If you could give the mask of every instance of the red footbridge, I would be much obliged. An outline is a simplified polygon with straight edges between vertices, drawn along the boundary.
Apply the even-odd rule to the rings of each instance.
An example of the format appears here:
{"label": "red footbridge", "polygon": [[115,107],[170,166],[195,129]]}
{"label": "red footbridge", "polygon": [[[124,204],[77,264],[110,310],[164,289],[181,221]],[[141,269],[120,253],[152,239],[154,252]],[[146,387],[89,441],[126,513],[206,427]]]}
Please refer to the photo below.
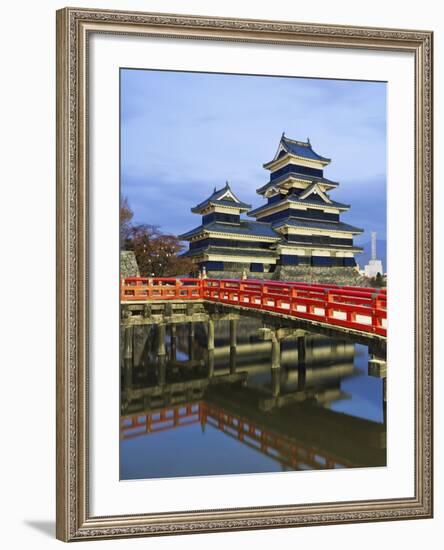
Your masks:
{"label": "red footbridge", "polygon": [[191,300],[213,302],[244,309],[257,310],[288,318],[296,318],[335,327],[341,327],[385,338],[387,333],[386,309],[387,297],[385,289],[295,282],[253,280],[178,278],[156,278],[130,277],[121,280],[121,303],[135,303],[161,301],[187,301]]}

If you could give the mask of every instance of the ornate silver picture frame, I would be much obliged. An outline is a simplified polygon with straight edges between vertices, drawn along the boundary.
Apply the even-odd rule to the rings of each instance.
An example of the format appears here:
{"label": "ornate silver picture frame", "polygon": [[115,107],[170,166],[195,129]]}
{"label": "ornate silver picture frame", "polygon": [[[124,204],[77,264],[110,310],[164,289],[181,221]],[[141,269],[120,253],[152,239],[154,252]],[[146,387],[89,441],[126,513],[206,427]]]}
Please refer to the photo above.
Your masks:
{"label": "ornate silver picture frame", "polygon": [[[157,535],[196,533],[425,518],[431,518],[433,513],[432,430],[432,177],[432,54],[433,32],[423,31],[326,25],[273,21],[263,21],[167,14],[65,8],[57,12],[57,408],[57,537],[63,541]],[[90,234],[89,229],[95,206],[89,201],[90,184],[89,179],[89,86],[94,84],[88,81],[89,40],[95,34],[126,37],[159,37],[198,41],[217,41],[226,44],[235,43],[335,48],[385,52],[405,52],[414,56],[415,71],[414,86],[414,232],[415,236],[414,295],[414,393],[414,496],[330,502],[172,511],[164,509],[138,514],[93,515],[91,511],[90,432],[90,372],[89,353],[94,341],[89,329]],[[118,377],[118,357],[114,371]]]}

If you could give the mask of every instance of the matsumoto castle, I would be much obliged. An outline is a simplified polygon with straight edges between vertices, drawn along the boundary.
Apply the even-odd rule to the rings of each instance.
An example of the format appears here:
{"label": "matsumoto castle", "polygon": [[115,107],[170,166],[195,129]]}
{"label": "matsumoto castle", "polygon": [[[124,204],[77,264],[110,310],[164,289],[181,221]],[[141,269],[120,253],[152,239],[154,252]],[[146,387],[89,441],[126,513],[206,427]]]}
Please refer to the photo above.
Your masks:
{"label": "matsumoto castle", "polygon": [[328,194],[340,184],[324,177],[324,170],[331,160],[321,156],[314,151],[309,140],[305,142],[291,139],[282,134],[276,154],[272,160],[263,165],[270,173],[269,181],[256,191],[266,201],[255,209],[238,198],[228,183],[192,209],[192,212],[202,216],[201,225],[179,236],[180,239],[189,241],[189,249],[185,254],[193,259],[200,271],[204,268],[208,274],[240,273],[263,277],[283,270],[286,274],[330,271],[357,274],[355,257],[362,249],[353,245],[353,237],[364,231],[341,221],[340,214],[349,210],[351,206],[334,201]]}

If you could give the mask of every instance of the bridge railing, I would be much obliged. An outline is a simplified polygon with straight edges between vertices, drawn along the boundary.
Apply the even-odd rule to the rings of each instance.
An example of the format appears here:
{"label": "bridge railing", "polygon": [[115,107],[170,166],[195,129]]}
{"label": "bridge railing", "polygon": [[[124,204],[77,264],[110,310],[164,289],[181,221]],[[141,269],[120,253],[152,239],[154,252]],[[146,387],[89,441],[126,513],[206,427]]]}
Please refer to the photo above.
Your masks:
{"label": "bridge railing", "polygon": [[204,299],[212,301],[273,312],[345,327],[386,336],[386,292],[370,288],[349,287],[345,288],[337,285],[314,285],[301,283],[285,282],[220,280],[216,279],[206,279],[202,281]]}
{"label": "bridge railing", "polygon": [[202,296],[202,289],[201,280],[192,278],[185,278],[181,279],[171,278],[156,278],[134,277],[122,279],[121,286],[121,302],[135,301],[162,300],[181,299],[179,300],[200,299]]}
{"label": "bridge railing", "polygon": [[254,280],[149,278],[131,277],[122,280],[121,291],[121,302],[176,299],[185,300],[201,299],[243,307],[257,309],[301,318],[377,334],[386,337],[387,328],[386,313],[387,301],[386,290],[370,288],[291,282]]}
{"label": "bridge railing", "polygon": [[122,417],[120,424],[120,440],[127,440],[133,439],[150,434],[155,434],[199,423],[203,426],[207,424],[233,438],[237,439],[244,444],[272,458],[278,457],[279,461],[296,469],[302,464],[307,465],[314,469],[325,469],[337,467],[351,467],[351,463],[319,449],[302,444],[293,437],[278,433],[249,418],[228,411],[215,404],[201,401],[193,403],[184,403],[179,405],[166,407],[156,411],[147,411]]}

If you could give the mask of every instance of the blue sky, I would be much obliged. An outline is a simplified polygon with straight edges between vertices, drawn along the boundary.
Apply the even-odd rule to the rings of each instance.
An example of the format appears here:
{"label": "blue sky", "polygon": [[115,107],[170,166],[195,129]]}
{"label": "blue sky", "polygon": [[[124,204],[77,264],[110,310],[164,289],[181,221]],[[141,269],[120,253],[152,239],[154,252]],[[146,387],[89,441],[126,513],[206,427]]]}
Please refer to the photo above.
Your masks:
{"label": "blue sky", "polygon": [[214,187],[220,188],[228,181],[239,198],[255,207],[265,202],[255,191],[268,181],[268,173],[262,165],[273,158],[283,130],[288,137],[303,140],[309,137],[314,151],[333,160],[324,173],[327,178],[340,182],[340,187],[329,194],[334,200],[351,204],[352,208],[341,219],[365,229],[365,233],[356,239],[357,244],[370,241],[370,231],[377,231],[379,239],[386,239],[386,84],[379,82],[345,81],[334,80],[121,69],[121,193],[128,198],[136,222],[159,225],[165,233],[179,234],[199,225],[200,218],[189,209],[210,195]]}

